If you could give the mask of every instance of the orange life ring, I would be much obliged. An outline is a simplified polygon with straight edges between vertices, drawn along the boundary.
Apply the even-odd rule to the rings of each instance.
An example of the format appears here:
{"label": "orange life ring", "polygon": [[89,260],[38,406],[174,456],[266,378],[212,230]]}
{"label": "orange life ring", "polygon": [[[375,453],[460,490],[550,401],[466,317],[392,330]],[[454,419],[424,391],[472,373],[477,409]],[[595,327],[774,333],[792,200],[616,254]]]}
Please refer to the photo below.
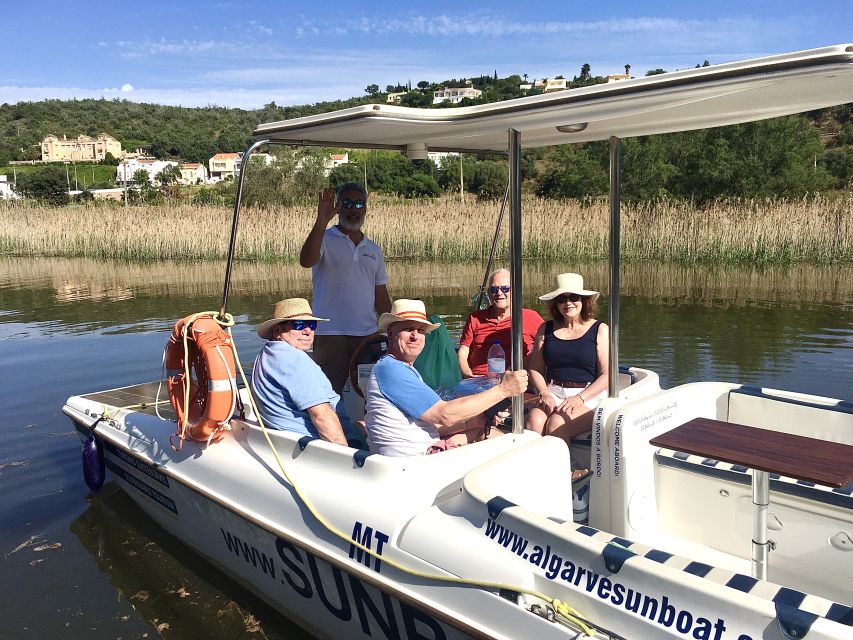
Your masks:
{"label": "orange life ring", "polygon": [[[165,350],[164,361],[167,377],[167,385],[170,401],[178,422],[177,435],[181,441],[188,437],[197,441],[218,441],[229,426],[229,421],[234,412],[237,396],[235,364],[231,338],[214,319],[208,316],[187,316],[176,323]],[[189,382],[189,404],[185,407],[186,387]],[[188,358],[190,375],[186,380],[186,362]],[[187,331],[187,346],[185,355],[184,338]]]}

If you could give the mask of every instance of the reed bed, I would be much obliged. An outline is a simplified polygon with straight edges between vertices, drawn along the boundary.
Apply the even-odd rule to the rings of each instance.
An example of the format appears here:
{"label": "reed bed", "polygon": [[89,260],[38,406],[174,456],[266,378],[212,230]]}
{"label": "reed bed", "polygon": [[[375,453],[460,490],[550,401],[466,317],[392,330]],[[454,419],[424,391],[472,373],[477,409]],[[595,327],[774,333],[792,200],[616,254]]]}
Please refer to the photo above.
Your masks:
{"label": "reed bed", "polygon": [[[700,208],[675,201],[622,206],[622,254],[624,261],[656,261],[765,264],[853,262],[853,194],[846,192],[834,197],[817,197],[799,200],[727,201]],[[89,206],[64,209],[5,203],[0,206],[0,252],[17,255],[82,257],[133,260],[192,260],[221,259],[227,251],[231,213],[228,208],[184,204],[130,207]],[[388,259],[422,259],[457,262],[484,258],[490,247],[500,204],[441,199],[432,201],[378,200],[371,205],[365,232],[382,247]],[[609,214],[606,202],[584,206],[577,202],[525,198],[523,202],[523,258],[535,260],[594,261],[607,257]],[[235,256],[242,260],[293,260],[315,218],[314,206],[243,210]],[[504,223],[498,248],[498,258],[507,257],[508,224]]]}

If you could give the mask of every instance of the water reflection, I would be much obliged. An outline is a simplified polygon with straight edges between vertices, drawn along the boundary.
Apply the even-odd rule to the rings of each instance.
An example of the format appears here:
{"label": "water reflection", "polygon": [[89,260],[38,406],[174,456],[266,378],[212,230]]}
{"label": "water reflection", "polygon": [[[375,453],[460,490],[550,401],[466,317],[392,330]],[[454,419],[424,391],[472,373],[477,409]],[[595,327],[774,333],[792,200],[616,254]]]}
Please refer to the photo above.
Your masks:
{"label": "water reflection", "polygon": [[311,638],[307,633],[213,569],[201,558],[167,534],[143,514],[135,504],[113,484],[107,484],[100,494],[89,497],[87,509],[71,523],[70,530],[96,562],[98,569],[108,576],[119,600],[129,602],[146,623],[165,637],[179,637],[185,640],[210,638],[214,626],[216,638],[239,638],[253,636],[275,640]]}
{"label": "water reflection", "polygon": [[[0,313],[0,323],[29,322],[50,322],[38,331],[49,333],[61,326],[71,332],[86,332],[107,326],[128,330],[148,330],[145,324],[159,319],[171,320],[189,312],[219,307],[224,269],[222,263],[144,263],[106,262],[84,259],[2,257],[0,261],[0,296],[4,313]],[[731,268],[686,267],[681,265],[629,264],[622,267],[622,297],[646,299],[654,305],[720,307],[742,306],[763,307],[825,303],[846,304],[853,300],[853,265],[828,268],[804,265],[762,270]],[[388,267],[392,296],[422,297],[444,314],[467,315],[466,301],[476,291],[482,279],[482,266],[474,263],[459,264],[391,262]],[[248,322],[261,321],[272,302],[287,296],[311,297],[310,271],[291,263],[236,263],[229,309],[234,313],[245,313]],[[580,271],[590,285],[607,294],[607,267],[604,263],[581,264],[530,263],[524,266],[524,304],[539,307],[536,296],[552,288],[554,275],[566,271]]]}
{"label": "water reflection", "polygon": [[[1,398],[5,411],[0,437],[0,510],[5,515],[0,535],[6,553],[0,557],[0,589],[7,601],[0,637],[103,638],[142,638],[164,623],[170,628],[162,634],[177,638],[232,637],[304,638],[309,637],[217,572],[157,527],[113,487],[84,503],[79,441],[59,409],[67,396],[156,379],[160,375],[162,350],[175,319],[193,312],[218,308],[224,271],[223,263],[122,263],[87,260],[14,258],[0,256],[0,353],[6,369]],[[623,269],[619,360],[658,371],[664,388],[701,379],[757,384],[845,399],[853,396],[853,266],[826,268],[799,266],[764,270],[628,264]],[[253,330],[282,296],[310,296],[310,273],[298,266],[279,263],[237,263],[229,306],[237,324],[234,331],[242,362],[251,362],[261,343]],[[389,263],[392,295],[424,298],[430,312],[440,313],[456,336],[469,310],[465,303],[482,282],[481,264]],[[606,293],[606,264],[525,265],[524,304],[547,314],[535,296],[552,288],[555,273],[580,270],[589,286]],[[42,562],[35,552],[7,553],[32,536],[63,544]],[[600,318],[607,319],[607,300],[602,296]]]}

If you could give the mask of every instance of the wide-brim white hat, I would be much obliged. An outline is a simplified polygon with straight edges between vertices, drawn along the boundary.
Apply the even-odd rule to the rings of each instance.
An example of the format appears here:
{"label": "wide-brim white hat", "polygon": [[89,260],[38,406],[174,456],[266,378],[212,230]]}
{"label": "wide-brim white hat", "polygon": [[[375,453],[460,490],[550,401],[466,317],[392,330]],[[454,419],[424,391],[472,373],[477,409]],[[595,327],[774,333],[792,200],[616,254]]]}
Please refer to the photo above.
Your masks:
{"label": "wide-brim white hat", "polygon": [[592,296],[594,300],[599,296],[599,292],[592,290],[588,290],[584,288],[583,276],[576,273],[563,273],[556,276],[557,285],[556,289],[540,296],[539,299],[545,301],[549,301],[564,293],[572,293],[583,296]]}
{"label": "wide-brim white hat", "polygon": [[270,334],[272,327],[278,324],[292,320],[305,320],[328,321],[328,319],[314,316],[309,303],[305,298],[292,298],[278,301],[274,308],[274,312],[272,318],[260,324],[257,328],[257,332],[260,337],[266,339],[270,339]]}
{"label": "wide-brim white hat", "polygon": [[381,315],[378,320],[379,331],[383,332],[387,330],[388,326],[393,323],[403,321],[414,321],[425,325],[427,334],[441,325],[430,323],[427,317],[424,304],[422,300],[414,299],[398,299],[393,302],[391,312],[386,312]]}

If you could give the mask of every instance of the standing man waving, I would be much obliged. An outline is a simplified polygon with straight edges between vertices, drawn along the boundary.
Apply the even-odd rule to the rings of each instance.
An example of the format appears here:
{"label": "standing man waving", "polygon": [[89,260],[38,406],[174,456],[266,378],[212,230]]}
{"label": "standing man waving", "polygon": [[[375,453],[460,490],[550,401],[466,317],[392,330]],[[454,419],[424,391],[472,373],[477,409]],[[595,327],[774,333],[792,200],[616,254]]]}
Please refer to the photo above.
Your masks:
{"label": "standing man waving", "polygon": [[[387,288],[387,277],[382,251],[361,231],[367,212],[367,195],[363,187],[356,183],[345,183],[335,192],[327,187],[320,194],[316,220],[303,245],[300,254],[300,265],[312,269],[313,307],[318,315],[329,318],[329,322],[318,328],[314,346],[314,359],[329,379],[336,393],[340,393],[346,381],[350,357],[363,338],[378,332],[377,314],[390,312],[391,303]],[[333,227],[326,228],[337,214],[338,222]]]}

